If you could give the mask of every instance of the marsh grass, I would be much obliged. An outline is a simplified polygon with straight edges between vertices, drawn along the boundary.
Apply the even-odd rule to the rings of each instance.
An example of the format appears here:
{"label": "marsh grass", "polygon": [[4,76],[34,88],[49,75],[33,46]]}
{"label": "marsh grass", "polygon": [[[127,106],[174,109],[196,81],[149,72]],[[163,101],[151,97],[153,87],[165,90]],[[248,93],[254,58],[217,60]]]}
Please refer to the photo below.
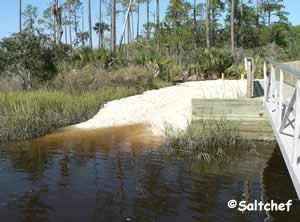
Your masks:
{"label": "marsh grass", "polygon": [[62,91],[47,91],[43,90],[24,92],[0,92],[0,143],[30,138],[48,133],[54,129],[78,123],[89,119],[96,114],[100,107],[105,103],[111,100],[118,99],[139,93],[137,89],[125,87],[108,87],[96,91],[77,94],[69,94]]}
{"label": "marsh grass", "polygon": [[201,120],[194,123],[189,124],[186,130],[174,130],[172,127],[168,126],[165,127],[165,141],[162,146],[163,149],[167,151],[171,155],[175,155],[175,157],[179,159],[189,157],[211,161],[217,159],[226,157],[226,155],[235,150],[236,147],[241,147],[247,149],[251,146],[251,141],[242,140],[239,135],[238,126],[224,119],[218,120]]}

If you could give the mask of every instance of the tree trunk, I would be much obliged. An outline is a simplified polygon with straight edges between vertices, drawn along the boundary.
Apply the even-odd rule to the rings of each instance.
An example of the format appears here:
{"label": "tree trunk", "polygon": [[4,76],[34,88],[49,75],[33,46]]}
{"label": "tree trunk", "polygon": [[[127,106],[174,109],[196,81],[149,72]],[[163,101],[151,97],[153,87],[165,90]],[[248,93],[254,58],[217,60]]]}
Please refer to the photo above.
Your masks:
{"label": "tree trunk", "polygon": [[241,20],[243,19],[243,13],[244,15],[243,10],[243,0],[241,0],[240,6],[240,10]]}
{"label": "tree trunk", "polygon": [[111,11],[111,49],[113,52],[114,54],[116,51],[116,0],[112,0]]}
{"label": "tree trunk", "polygon": [[19,0],[19,31],[21,34],[22,30],[22,0]]}
{"label": "tree trunk", "polygon": [[81,32],[80,36],[82,45],[82,47],[85,47],[85,41],[84,32],[85,28],[84,23],[85,22],[84,19],[84,7],[82,7],[81,16],[81,24],[82,22],[81,27]]}
{"label": "tree trunk", "polygon": [[130,11],[131,21],[131,31],[132,29],[131,36],[132,40],[134,40],[135,33],[134,30],[135,32],[134,27],[134,19],[132,10]]}
{"label": "tree trunk", "polygon": [[211,0],[212,2],[212,4],[210,8],[211,8],[211,20],[210,18],[211,22],[211,45],[214,46],[215,42],[215,16],[216,18],[215,9],[215,0]]}
{"label": "tree trunk", "polygon": [[99,32],[100,34],[101,43],[100,48],[103,48],[104,46],[104,41],[103,43],[104,39],[104,30],[101,30],[101,32]]}
{"label": "tree trunk", "polygon": [[137,5],[137,42],[139,39],[139,33],[140,19],[140,4],[138,0]]}
{"label": "tree trunk", "polygon": [[28,90],[32,89],[32,82],[31,75],[30,71],[27,70],[18,66],[18,71],[17,73],[22,80],[23,82],[23,88],[24,90]]}
{"label": "tree trunk", "polygon": [[73,45],[71,44],[73,43],[72,36],[72,24],[71,15],[70,4],[68,7],[68,12],[69,10],[68,14],[68,18],[69,22],[68,20],[69,24],[69,37],[70,43],[71,49]]}
{"label": "tree trunk", "polygon": [[234,53],[235,47],[235,39],[234,26],[235,10],[235,0],[232,0],[231,9],[231,47],[232,53]]}
{"label": "tree trunk", "polygon": [[194,35],[196,32],[196,21],[197,23],[196,18],[196,0],[194,0],[193,15],[193,19],[194,31]]}
{"label": "tree trunk", "polygon": [[63,8],[59,7],[59,3],[58,0],[54,0],[54,5],[53,9],[55,21],[56,21],[56,32],[57,36],[56,38],[57,46],[60,47],[61,47],[61,40],[63,35],[62,20],[62,9]]}
{"label": "tree trunk", "polygon": [[92,33],[92,25],[91,10],[91,0],[88,0],[88,9],[89,25],[89,42],[90,48],[93,48],[93,44]]}
{"label": "tree trunk", "polygon": [[57,0],[54,0],[53,5],[53,10],[52,8],[53,12],[53,32],[54,42],[57,42],[57,29],[56,31],[57,27],[56,10],[56,6]]}
{"label": "tree trunk", "polygon": [[149,43],[150,37],[150,9],[149,0],[146,0],[147,6],[147,40]]}
{"label": "tree trunk", "polygon": [[157,37],[158,39],[157,44],[158,52],[162,51],[161,50],[160,41],[161,43],[159,31],[160,31],[160,0],[156,0],[156,33],[158,34]]}
{"label": "tree trunk", "polygon": [[210,48],[210,22],[211,24],[210,19],[210,0],[206,0],[206,38],[207,48]]}
{"label": "tree trunk", "polygon": [[75,10],[74,15],[74,26],[75,36],[75,40],[78,36],[78,28],[77,17],[77,13]]}
{"label": "tree trunk", "polygon": [[82,7],[82,11],[81,16],[82,17],[81,21],[82,25],[81,23],[82,26],[81,29],[81,32],[84,32],[85,28],[84,23],[85,22],[84,19],[84,7]]}
{"label": "tree trunk", "polygon": [[195,50],[198,46],[198,42],[199,43],[197,35],[197,20],[196,11],[197,13],[196,9],[197,11],[196,7],[197,9],[197,4],[196,0],[194,0],[193,13],[193,29],[195,41]]}
{"label": "tree trunk", "polygon": [[159,29],[160,19],[160,0],[156,0],[156,23],[157,29]]}
{"label": "tree trunk", "polygon": [[259,0],[256,0],[256,13],[257,25],[259,25]]}
{"label": "tree trunk", "polygon": [[99,49],[102,48],[102,40],[103,42],[102,37],[102,35],[100,30],[102,21],[102,0],[99,0],[99,19],[98,23],[99,21],[98,34],[98,47]]}
{"label": "tree trunk", "polygon": [[[65,39],[65,43],[68,44],[68,40],[67,31],[67,27],[66,20],[64,25]],[[64,19],[66,19],[66,13],[64,10]]]}
{"label": "tree trunk", "polygon": [[119,48],[120,49],[122,45],[123,40],[126,29],[126,25],[130,26],[128,24],[129,15],[132,5],[132,0],[129,1],[129,2],[127,11],[125,17],[122,31],[120,39]]}
{"label": "tree trunk", "polygon": [[131,41],[131,33],[130,26],[131,28],[130,15],[130,11],[128,16],[127,23],[127,39],[128,45]]}

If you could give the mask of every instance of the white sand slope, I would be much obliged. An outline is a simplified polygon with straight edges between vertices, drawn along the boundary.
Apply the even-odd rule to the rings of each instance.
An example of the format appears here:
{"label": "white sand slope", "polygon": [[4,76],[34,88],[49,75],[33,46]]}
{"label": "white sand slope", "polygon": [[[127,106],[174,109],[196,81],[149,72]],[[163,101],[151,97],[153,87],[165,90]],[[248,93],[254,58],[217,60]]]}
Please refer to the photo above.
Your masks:
{"label": "white sand slope", "polygon": [[86,122],[76,125],[75,127],[86,129],[101,128],[139,123],[143,123],[150,124],[153,132],[158,135],[162,135],[166,124],[170,125],[175,129],[185,129],[192,116],[192,106],[191,102],[192,98],[232,98],[245,97],[246,93],[246,80],[212,80],[208,81],[187,82],[174,86],[155,90],[147,91],[143,94],[112,101],[104,105],[104,107],[91,119]]}

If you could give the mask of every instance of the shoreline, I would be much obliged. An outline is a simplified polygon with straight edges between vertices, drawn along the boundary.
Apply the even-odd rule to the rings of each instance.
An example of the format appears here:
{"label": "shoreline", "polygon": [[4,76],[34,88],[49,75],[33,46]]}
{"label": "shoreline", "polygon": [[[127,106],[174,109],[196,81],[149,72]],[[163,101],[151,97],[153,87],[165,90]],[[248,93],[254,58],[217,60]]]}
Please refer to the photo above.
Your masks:
{"label": "shoreline", "polygon": [[156,135],[162,136],[166,125],[178,130],[185,130],[192,118],[192,98],[242,98],[246,96],[246,80],[207,80],[205,81],[200,81],[186,82],[173,86],[163,88],[156,90],[152,90],[146,91],[142,94],[111,101],[105,104],[93,118],[85,122],[74,125],[71,127],[83,129],[90,129],[105,128],[143,123],[150,124],[153,133]]}

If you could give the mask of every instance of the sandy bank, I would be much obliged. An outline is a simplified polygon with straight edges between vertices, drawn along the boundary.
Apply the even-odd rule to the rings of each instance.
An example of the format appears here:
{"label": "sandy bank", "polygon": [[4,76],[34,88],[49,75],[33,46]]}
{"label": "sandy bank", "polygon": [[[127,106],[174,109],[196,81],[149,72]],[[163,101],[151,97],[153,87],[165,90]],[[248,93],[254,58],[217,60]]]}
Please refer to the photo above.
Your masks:
{"label": "sandy bank", "polygon": [[212,80],[208,81],[187,82],[175,86],[154,90],[148,91],[142,94],[118,100],[112,101],[104,105],[94,117],[86,122],[76,125],[75,127],[86,129],[100,128],[140,123],[145,123],[150,124],[153,132],[158,135],[162,135],[165,125],[168,124],[177,129],[185,129],[192,116],[192,107],[191,102],[192,98],[232,98],[245,97],[246,93],[246,80]]}

